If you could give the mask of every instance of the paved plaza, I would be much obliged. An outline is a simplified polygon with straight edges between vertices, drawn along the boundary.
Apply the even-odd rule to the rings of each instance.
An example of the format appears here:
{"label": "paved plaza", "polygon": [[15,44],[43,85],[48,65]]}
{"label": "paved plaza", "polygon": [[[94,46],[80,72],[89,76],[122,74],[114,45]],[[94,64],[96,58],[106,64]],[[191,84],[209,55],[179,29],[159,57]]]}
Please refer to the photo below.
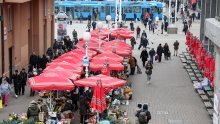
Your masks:
{"label": "paved plaza", "polygon": [[[164,60],[160,63],[155,62],[153,71],[152,80],[150,85],[146,85],[146,76],[144,73],[144,69],[141,65],[140,54],[141,51],[137,49],[140,42],[138,38],[133,54],[138,60],[138,65],[142,67],[143,74],[138,75],[138,74],[129,77],[127,82],[132,82],[133,98],[128,106],[123,106],[127,111],[132,124],[135,124],[135,116],[134,116],[137,104],[140,103],[149,103],[149,110],[151,111],[152,117],[150,124],[211,124],[211,119],[208,114],[203,103],[200,98],[194,90],[194,89],[187,73],[184,69],[180,60],[179,57],[172,56],[170,60],[166,61]],[[160,42],[163,46],[166,42],[170,47],[171,53],[173,53],[173,44],[176,39],[180,42],[180,53],[186,50],[185,40],[185,36],[182,30],[182,22],[177,22],[178,30],[178,34],[169,35],[163,34],[159,31],[160,25],[154,34],[146,30],[150,43],[149,47],[156,49],[157,46]],[[0,120],[7,119],[10,112],[21,113],[26,112],[29,102],[33,99],[37,99],[37,97],[29,97],[29,91],[27,91],[25,96],[22,96],[17,99],[13,98],[15,97],[9,99],[9,106],[5,108],[0,110]],[[75,23],[68,27],[68,35],[72,36],[72,31],[74,28],[78,32],[79,38],[82,37],[83,32],[86,30],[86,21],[83,23]],[[196,35],[199,36],[199,22],[195,22],[190,30]],[[144,26],[139,22],[135,24],[135,28],[138,25],[142,27]],[[129,25],[130,21],[126,23]],[[127,40],[128,44],[131,42]]]}

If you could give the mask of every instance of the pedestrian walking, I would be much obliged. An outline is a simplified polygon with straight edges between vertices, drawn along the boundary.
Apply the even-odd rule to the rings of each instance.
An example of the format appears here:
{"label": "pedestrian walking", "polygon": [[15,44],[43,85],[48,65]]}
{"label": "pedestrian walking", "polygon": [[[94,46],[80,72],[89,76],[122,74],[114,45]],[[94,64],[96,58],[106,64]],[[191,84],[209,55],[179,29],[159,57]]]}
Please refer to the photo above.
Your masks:
{"label": "pedestrian walking", "polygon": [[144,47],[142,48],[147,48],[148,43],[149,44],[147,39],[146,36],[142,36],[141,38],[141,42],[138,48],[139,51],[142,46]]}
{"label": "pedestrian walking", "polygon": [[11,84],[10,80],[6,75],[4,72],[2,76],[0,79],[0,84],[1,86],[2,82],[6,80],[9,84]]}
{"label": "pedestrian walking", "polygon": [[150,60],[149,60],[146,65],[145,67],[146,71],[145,72],[147,76],[147,84],[151,84],[150,83],[152,72],[153,66]]}
{"label": "pedestrian walking", "polygon": [[191,17],[188,21],[188,27],[190,28],[192,25],[192,19]]}
{"label": "pedestrian walking", "polygon": [[136,41],[134,37],[133,37],[130,39],[131,43],[132,49],[134,49],[134,45],[136,44]]}
{"label": "pedestrian walking", "polygon": [[176,40],[173,45],[174,47],[174,56],[177,56],[179,47],[179,43],[178,40]]}
{"label": "pedestrian walking", "polygon": [[157,49],[158,62],[161,62],[162,55],[163,51],[163,48],[161,44],[159,44],[157,48]]}
{"label": "pedestrian walking", "polygon": [[130,30],[133,31],[134,31],[134,24],[132,20],[130,23]]}
{"label": "pedestrian walking", "polygon": [[167,32],[168,24],[169,26],[168,21],[165,22],[165,27],[164,28],[165,32]]}
{"label": "pedestrian walking", "polygon": [[168,60],[168,57],[170,57],[170,53],[168,44],[166,42],[165,45],[163,47],[163,51],[165,59],[166,60]]}
{"label": "pedestrian walking", "polygon": [[73,38],[77,38],[77,33],[75,29],[74,29],[72,33]]}
{"label": "pedestrian walking", "polygon": [[34,51],[30,56],[29,64],[33,67],[36,68],[37,66],[38,57],[37,56]]}
{"label": "pedestrian walking", "polygon": [[96,28],[96,22],[94,20],[92,23],[93,30],[97,29]]}
{"label": "pedestrian walking", "polygon": [[141,30],[139,26],[137,26],[136,31],[136,35],[137,33],[136,37],[137,38],[135,39],[140,38],[140,34]]}
{"label": "pedestrian walking", "polygon": [[89,14],[88,17],[88,23],[91,23],[91,14]]}
{"label": "pedestrian walking", "polygon": [[154,57],[156,53],[153,47],[149,52],[149,53],[150,58],[152,65],[154,61]]}
{"label": "pedestrian walking", "polygon": [[191,16],[192,16],[192,20],[194,23],[194,21],[196,17],[196,15],[194,11]]}
{"label": "pedestrian walking", "polygon": [[147,48],[144,48],[141,53],[140,58],[142,61],[143,67],[145,67],[145,64],[148,59],[148,53],[146,49]]}
{"label": "pedestrian walking", "polygon": [[12,79],[14,86],[15,96],[17,99],[18,95],[20,95],[21,83],[21,78],[18,72],[18,70],[15,70],[14,74],[12,75]]}
{"label": "pedestrian walking", "polygon": [[184,24],[184,26],[183,30],[185,34],[185,36],[188,30],[188,25],[186,24]]}
{"label": "pedestrian walking", "polygon": [[153,35],[156,27],[156,26],[154,21],[152,21],[151,26],[151,30],[153,31]]}
{"label": "pedestrian walking", "polygon": [[137,16],[137,15],[134,11],[134,21],[136,24]]}
{"label": "pedestrian walking", "polygon": [[6,79],[7,78],[4,78],[0,86],[0,96],[2,96],[2,101],[4,106],[8,106],[8,102],[9,96],[11,92],[11,87],[9,83]]}
{"label": "pedestrian walking", "polygon": [[136,66],[137,65],[137,61],[136,58],[131,56],[129,61],[130,67],[130,75],[134,75]]}
{"label": "pedestrian walking", "polygon": [[79,88],[77,87],[75,87],[74,90],[71,91],[71,97],[72,103],[74,106],[74,110],[77,111],[78,109],[78,104],[77,103],[79,99]]}
{"label": "pedestrian walking", "polygon": [[144,35],[147,39],[147,35],[144,29],[141,36],[141,39]]}
{"label": "pedestrian walking", "polygon": [[88,30],[86,31],[90,32],[91,26],[91,22],[88,22],[87,26]]}
{"label": "pedestrian walking", "polygon": [[163,34],[164,27],[164,23],[162,21],[161,28],[161,34]]}
{"label": "pedestrian walking", "polygon": [[89,108],[89,104],[85,96],[83,95],[81,95],[79,99],[80,108],[79,106],[79,108],[80,112],[79,110],[80,118],[80,123],[83,124],[84,124],[88,117],[87,118],[88,113],[87,115]]}
{"label": "pedestrian walking", "polygon": [[146,29],[147,28],[147,24],[148,22],[146,18],[144,18],[143,21],[145,28]]}
{"label": "pedestrian walking", "polygon": [[27,80],[27,73],[26,73],[24,68],[23,68],[20,73],[21,81],[21,85],[20,89],[21,87],[20,91],[23,96],[25,92],[25,88]]}

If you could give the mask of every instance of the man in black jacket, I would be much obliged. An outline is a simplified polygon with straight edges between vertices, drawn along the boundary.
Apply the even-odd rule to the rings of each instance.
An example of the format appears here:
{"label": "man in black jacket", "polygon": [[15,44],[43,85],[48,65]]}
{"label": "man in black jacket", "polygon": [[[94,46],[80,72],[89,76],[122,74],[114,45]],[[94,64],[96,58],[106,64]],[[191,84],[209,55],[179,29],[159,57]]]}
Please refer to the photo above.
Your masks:
{"label": "man in black jacket", "polygon": [[35,53],[36,52],[33,52],[30,57],[29,63],[32,67],[36,68],[37,67],[38,57]]}
{"label": "man in black jacket", "polygon": [[18,75],[18,70],[15,70],[14,74],[12,75],[12,79],[14,84],[15,96],[17,98],[19,94],[20,96],[20,91],[21,87],[20,89],[21,85],[21,78],[19,74]]}
{"label": "man in black jacket", "polygon": [[[23,95],[24,95],[26,83],[27,81],[27,73],[26,73],[24,68],[23,68],[20,73],[21,81],[21,85],[19,90],[22,94]],[[19,92],[19,94],[20,94],[20,93]]]}

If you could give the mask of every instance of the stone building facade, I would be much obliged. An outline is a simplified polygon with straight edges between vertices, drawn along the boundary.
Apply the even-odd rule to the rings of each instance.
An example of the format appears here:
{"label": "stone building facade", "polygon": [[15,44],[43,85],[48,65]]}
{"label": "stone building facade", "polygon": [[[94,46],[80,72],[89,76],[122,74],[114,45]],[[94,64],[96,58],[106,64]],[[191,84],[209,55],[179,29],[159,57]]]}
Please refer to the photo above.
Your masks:
{"label": "stone building facade", "polygon": [[32,52],[34,52],[39,55],[41,55],[45,53],[48,47],[52,45],[54,38],[54,0],[0,0],[1,27],[0,28],[1,29],[0,34],[1,34],[0,53],[1,58],[0,61],[0,74],[5,73],[9,76],[13,70],[17,69],[19,70],[23,67],[28,66],[29,57]]}

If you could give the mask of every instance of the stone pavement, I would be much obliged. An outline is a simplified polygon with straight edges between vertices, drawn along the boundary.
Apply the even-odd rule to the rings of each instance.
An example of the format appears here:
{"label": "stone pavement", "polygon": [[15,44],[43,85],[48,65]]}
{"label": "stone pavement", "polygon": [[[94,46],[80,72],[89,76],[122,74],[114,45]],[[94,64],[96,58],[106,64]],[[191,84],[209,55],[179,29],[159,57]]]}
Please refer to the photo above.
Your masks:
{"label": "stone pavement", "polygon": [[[130,76],[127,82],[132,82],[133,94],[133,98],[128,106],[124,106],[127,111],[130,118],[133,124],[135,119],[134,115],[137,103],[149,103],[149,109],[152,114],[152,119],[150,124],[210,124],[211,120],[208,113],[205,109],[204,105],[199,97],[195,92],[188,76],[186,72],[181,64],[180,59],[172,56],[171,60],[167,61],[162,60],[162,63],[155,63],[154,66],[151,85],[146,85],[146,76],[145,74]],[[186,48],[185,43],[185,36],[182,31],[182,24],[178,21],[178,34],[168,35],[164,34],[160,34],[160,25],[154,34],[147,30],[148,37],[150,42],[150,46],[155,48],[159,43],[163,44],[167,42],[170,47],[171,53],[173,53],[173,42],[178,39],[180,43],[180,48],[179,52],[185,51]],[[12,112],[19,113],[26,112],[29,102],[33,99],[37,99],[37,97],[29,97],[29,91],[27,94],[17,99],[13,98],[9,100],[10,102],[8,107],[0,110],[0,121],[7,118],[9,113]],[[86,22],[82,23],[75,23],[71,26],[68,26],[68,34],[72,38],[72,33],[73,27],[78,32],[79,38],[81,37],[86,28]],[[139,44],[139,40],[137,40],[137,44],[133,52],[134,56],[138,59],[138,64],[141,65],[141,62],[139,58],[141,52],[137,50]],[[193,23],[191,31],[199,37],[199,20],[198,22]],[[135,26],[139,25],[143,27],[139,21]],[[126,23],[129,25],[130,21]],[[142,73],[144,70],[142,67]],[[103,25],[106,27],[108,25]],[[56,36],[56,30],[55,33]]]}

